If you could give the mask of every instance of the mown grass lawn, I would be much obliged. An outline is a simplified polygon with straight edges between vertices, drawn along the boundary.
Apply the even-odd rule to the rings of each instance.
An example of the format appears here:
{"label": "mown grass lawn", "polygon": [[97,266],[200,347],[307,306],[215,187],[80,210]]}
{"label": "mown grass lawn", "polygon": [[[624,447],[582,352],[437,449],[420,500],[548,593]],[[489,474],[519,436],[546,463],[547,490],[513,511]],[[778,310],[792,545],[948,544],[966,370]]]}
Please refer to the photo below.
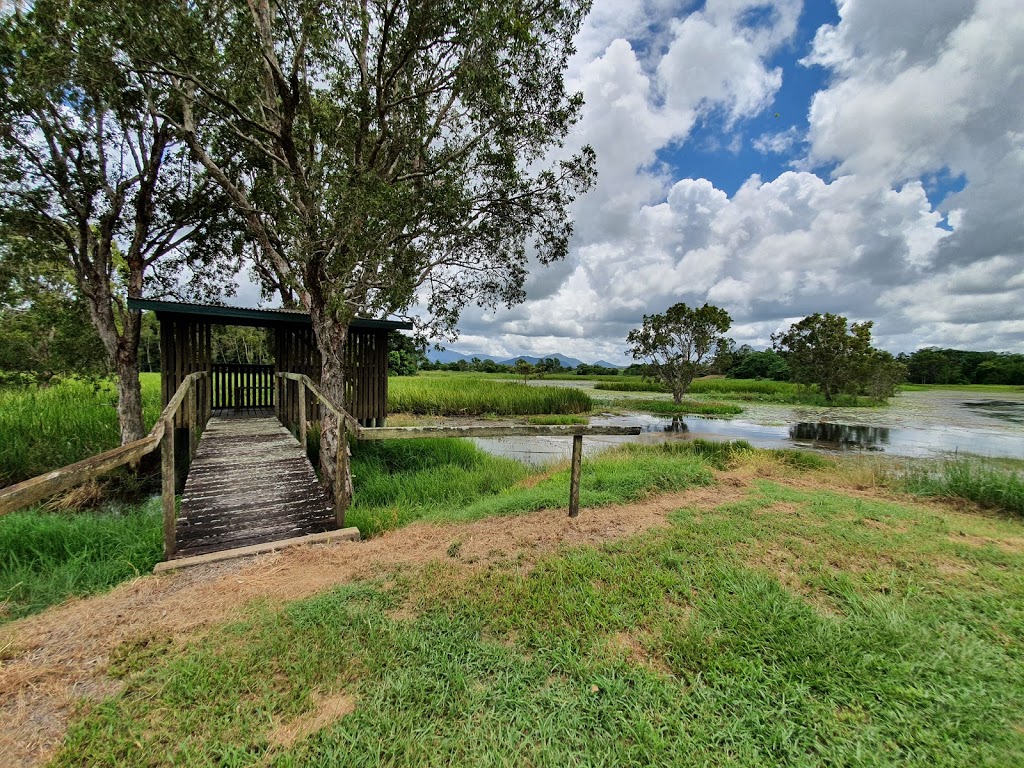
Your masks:
{"label": "mown grass lawn", "polygon": [[448,765],[1011,766],[1024,764],[1024,527],[1021,521],[846,494],[798,479],[758,479],[739,501],[673,513],[669,526],[608,544],[565,549],[526,566],[513,556],[481,567],[463,563],[454,549],[445,561],[388,573],[285,606],[256,605],[243,622],[224,627],[182,649],[154,637],[122,646],[112,669],[126,684],[121,694],[82,710],[55,765]]}

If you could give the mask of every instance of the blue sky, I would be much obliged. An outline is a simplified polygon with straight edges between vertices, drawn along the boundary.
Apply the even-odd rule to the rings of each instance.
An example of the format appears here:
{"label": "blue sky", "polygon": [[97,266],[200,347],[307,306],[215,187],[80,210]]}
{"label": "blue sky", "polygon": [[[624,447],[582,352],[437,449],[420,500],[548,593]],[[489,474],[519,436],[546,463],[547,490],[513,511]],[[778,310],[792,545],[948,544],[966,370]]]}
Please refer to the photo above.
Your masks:
{"label": "blue sky", "polygon": [[[823,25],[839,23],[835,6],[828,2],[810,2],[801,9],[797,29],[790,43],[783,46],[768,60],[767,66],[783,70],[782,84],[766,109],[740,122],[730,132],[723,122],[721,114],[713,112],[700,120],[686,141],[661,149],[658,160],[668,165],[678,177],[707,178],[718,188],[732,196],[753,173],[771,179],[790,169],[795,156],[793,152],[774,152],[759,150],[749,138],[770,134],[784,134],[791,131],[803,137],[809,129],[807,115],[812,95],[826,87],[829,73],[826,68],[816,65],[801,65],[798,61],[810,52],[816,31]],[[771,22],[762,5],[746,17],[751,26]],[[826,166],[815,170],[826,175],[830,169]]]}
{"label": "blue sky", "polygon": [[858,321],[873,320],[876,344],[897,353],[931,345],[1024,352],[1024,30],[1022,0],[706,0],[597,0],[577,39],[566,81],[585,96],[585,108],[565,153],[589,143],[597,152],[598,182],[572,209],[576,229],[566,261],[530,271],[526,303],[494,312],[474,308],[464,313],[454,350],[502,355],[562,353],[582,359],[627,362],[625,336],[648,315],[680,302],[717,304],[731,313],[735,341],[766,347],[771,335],[812,312],[834,312]]}

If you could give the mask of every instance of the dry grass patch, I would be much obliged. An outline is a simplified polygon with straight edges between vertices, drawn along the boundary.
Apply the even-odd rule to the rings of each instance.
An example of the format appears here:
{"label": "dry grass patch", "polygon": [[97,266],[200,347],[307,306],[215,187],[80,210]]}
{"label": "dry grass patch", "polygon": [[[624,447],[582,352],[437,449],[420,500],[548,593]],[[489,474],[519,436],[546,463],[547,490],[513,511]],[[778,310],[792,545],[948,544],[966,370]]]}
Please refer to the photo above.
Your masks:
{"label": "dry grass patch", "polygon": [[316,693],[313,697],[313,709],[290,721],[277,726],[268,735],[268,742],[277,747],[287,748],[320,730],[333,724],[356,709],[356,699],[343,691],[331,694]]}

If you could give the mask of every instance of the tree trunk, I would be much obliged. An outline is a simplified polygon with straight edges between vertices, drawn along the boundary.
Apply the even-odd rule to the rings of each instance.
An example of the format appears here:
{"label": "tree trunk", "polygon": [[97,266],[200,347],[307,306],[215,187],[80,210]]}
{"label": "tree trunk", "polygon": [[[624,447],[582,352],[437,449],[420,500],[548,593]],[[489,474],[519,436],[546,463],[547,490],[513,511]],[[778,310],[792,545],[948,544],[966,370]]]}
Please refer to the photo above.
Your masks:
{"label": "tree trunk", "polygon": [[[336,489],[340,489],[340,507],[345,511],[351,503],[353,490],[347,433],[343,431],[342,445],[338,444],[338,420],[331,412],[325,411],[321,422],[320,469],[326,495],[332,504],[337,505]],[[344,398],[344,369],[343,364],[345,347],[347,343],[348,327],[324,317],[323,313],[311,308],[311,315],[322,361],[320,388],[331,401],[342,408],[349,407]],[[340,471],[341,483],[336,482]]]}
{"label": "tree trunk", "polygon": [[675,405],[681,405],[682,401],[685,391],[678,388],[673,388],[673,399]]}
{"label": "tree trunk", "polygon": [[119,351],[116,367],[118,398],[117,408],[121,433],[121,443],[125,444],[142,438],[146,434],[143,415],[141,387],[137,355],[123,354]]}
{"label": "tree trunk", "polygon": [[137,311],[125,312],[123,326],[119,333],[112,308],[109,291],[104,286],[100,288],[86,293],[91,318],[107,353],[108,362],[118,378],[118,414],[122,445],[143,438],[145,434],[142,411],[141,385],[139,377],[138,354],[141,314]]}

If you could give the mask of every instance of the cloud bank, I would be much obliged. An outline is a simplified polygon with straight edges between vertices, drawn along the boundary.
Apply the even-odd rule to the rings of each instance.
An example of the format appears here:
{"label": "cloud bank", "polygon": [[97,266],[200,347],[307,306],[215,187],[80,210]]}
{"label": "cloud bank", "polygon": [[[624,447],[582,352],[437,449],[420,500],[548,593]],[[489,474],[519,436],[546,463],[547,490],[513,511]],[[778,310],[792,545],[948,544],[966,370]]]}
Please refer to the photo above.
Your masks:
{"label": "cloud bank", "polygon": [[[679,3],[598,1],[579,39],[569,78],[587,102],[570,149],[590,143],[597,151],[599,178],[595,189],[575,204],[576,231],[568,261],[531,274],[526,304],[496,313],[468,312],[456,348],[501,354],[563,352],[577,357],[624,362],[625,334],[648,315],[679,301],[719,304],[733,315],[735,340],[765,347],[771,333],[814,311],[829,311],[874,321],[877,342],[895,352],[932,344],[1024,352],[1024,30],[1024,7],[1016,0],[839,1],[837,23],[802,32],[800,1],[718,0],[680,10]],[[714,179],[688,175],[685,160],[698,131],[710,132],[719,151],[751,165],[748,179],[729,195]],[[809,71],[823,72],[822,86],[801,105],[807,117],[773,132],[751,131],[757,117],[771,114],[786,80]],[[768,156],[785,158],[790,170],[762,178],[760,163]]]}

